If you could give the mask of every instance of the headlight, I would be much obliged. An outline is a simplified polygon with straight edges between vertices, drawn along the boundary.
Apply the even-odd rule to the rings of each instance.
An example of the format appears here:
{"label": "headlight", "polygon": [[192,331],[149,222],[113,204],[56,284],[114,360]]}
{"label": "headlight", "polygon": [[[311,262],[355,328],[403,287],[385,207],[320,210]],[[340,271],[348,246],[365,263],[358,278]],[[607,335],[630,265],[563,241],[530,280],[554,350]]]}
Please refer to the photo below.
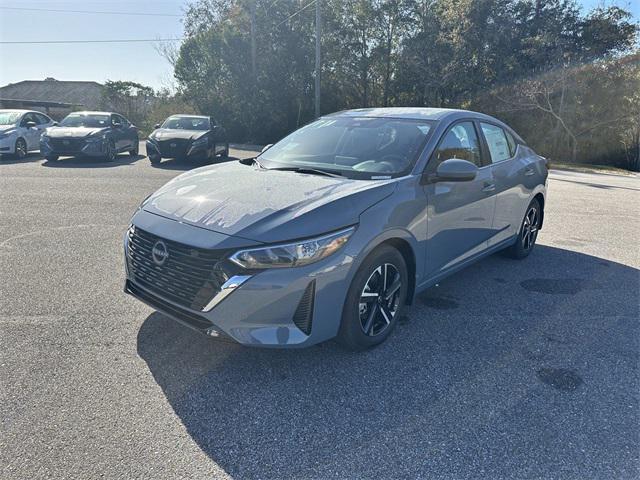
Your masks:
{"label": "headlight", "polygon": [[294,243],[252,249],[242,250],[231,256],[230,260],[246,269],[258,269],[292,267],[307,265],[318,261],[339,250],[347,241],[354,231],[355,227],[350,228],[319,237]]}
{"label": "headlight", "polygon": [[9,131],[0,132],[0,139],[9,137],[10,136],[16,132],[16,130],[7,130]]}

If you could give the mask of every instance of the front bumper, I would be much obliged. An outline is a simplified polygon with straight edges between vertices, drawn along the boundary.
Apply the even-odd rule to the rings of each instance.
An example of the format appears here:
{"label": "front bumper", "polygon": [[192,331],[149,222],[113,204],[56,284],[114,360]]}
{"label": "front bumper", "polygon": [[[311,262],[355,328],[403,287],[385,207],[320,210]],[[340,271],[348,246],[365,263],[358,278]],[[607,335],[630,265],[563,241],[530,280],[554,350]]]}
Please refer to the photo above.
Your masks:
{"label": "front bumper", "polygon": [[147,156],[156,156],[162,158],[195,158],[206,157],[209,152],[209,147],[207,144],[203,144],[194,146],[189,143],[185,145],[176,142],[175,147],[171,147],[172,143],[167,141],[160,145],[157,141],[147,140],[146,143],[146,148]]}
{"label": "front bumper", "polygon": [[0,139],[0,154],[11,154],[15,153],[15,145],[17,137],[13,135],[8,136]]}
{"label": "front bumper", "polygon": [[[319,262],[303,267],[266,270],[250,275],[239,284],[234,286],[212,307],[210,302],[200,310],[185,307],[151,292],[136,282],[135,275],[127,269],[125,291],[170,317],[199,331],[218,338],[229,339],[244,345],[252,346],[290,348],[307,346],[331,339],[337,335],[340,324],[345,297],[352,277],[353,258],[344,249]],[[188,238],[190,244],[205,244],[208,237],[221,235],[140,211],[134,217],[133,222],[135,226],[172,241]],[[125,256],[128,251],[128,236],[125,235]]]}
{"label": "front bumper", "polygon": [[51,155],[64,156],[78,156],[101,157],[105,155],[106,151],[106,146],[105,141],[100,141],[88,142],[83,139],[69,138],[71,139],[55,139],[55,142],[48,139],[40,141],[40,151],[42,155],[47,156]]}

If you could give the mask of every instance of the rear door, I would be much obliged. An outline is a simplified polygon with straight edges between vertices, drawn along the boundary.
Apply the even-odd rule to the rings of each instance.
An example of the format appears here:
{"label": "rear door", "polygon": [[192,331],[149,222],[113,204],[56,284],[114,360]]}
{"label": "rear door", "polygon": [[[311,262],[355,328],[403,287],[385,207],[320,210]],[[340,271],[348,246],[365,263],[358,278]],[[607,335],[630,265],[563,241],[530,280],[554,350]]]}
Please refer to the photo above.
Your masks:
{"label": "rear door", "polygon": [[518,147],[514,137],[509,131],[496,124],[482,121],[480,127],[491,162],[491,169],[496,187],[496,207],[493,224],[495,233],[489,242],[490,246],[497,244],[510,238],[517,233],[525,207],[530,196],[530,191],[525,185],[525,180],[527,176],[527,160],[518,156]]}
{"label": "rear door", "polygon": [[485,250],[492,235],[492,225],[495,206],[494,185],[492,173],[482,147],[476,123],[471,120],[463,120],[455,123],[445,132],[427,166],[427,173],[435,172],[438,165],[443,161],[454,158],[467,160],[479,166],[478,174],[474,180],[466,182],[442,182],[427,184],[424,188],[428,203],[427,244],[425,272],[430,279],[438,276],[464,261]]}

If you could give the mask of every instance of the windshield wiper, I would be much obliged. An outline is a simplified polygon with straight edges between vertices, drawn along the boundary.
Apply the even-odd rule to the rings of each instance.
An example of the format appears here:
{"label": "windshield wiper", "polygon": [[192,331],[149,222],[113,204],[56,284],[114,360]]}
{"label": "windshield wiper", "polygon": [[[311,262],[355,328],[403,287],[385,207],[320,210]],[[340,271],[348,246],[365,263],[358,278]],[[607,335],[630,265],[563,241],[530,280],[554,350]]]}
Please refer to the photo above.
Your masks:
{"label": "windshield wiper", "polygon": [[277,167],[275,168],[269,168],[266,170],[286,171],[290,171],[298,173],[322,175],[332,177],[343,177],[341,174],[329,171],[318,169],[306,167]]}

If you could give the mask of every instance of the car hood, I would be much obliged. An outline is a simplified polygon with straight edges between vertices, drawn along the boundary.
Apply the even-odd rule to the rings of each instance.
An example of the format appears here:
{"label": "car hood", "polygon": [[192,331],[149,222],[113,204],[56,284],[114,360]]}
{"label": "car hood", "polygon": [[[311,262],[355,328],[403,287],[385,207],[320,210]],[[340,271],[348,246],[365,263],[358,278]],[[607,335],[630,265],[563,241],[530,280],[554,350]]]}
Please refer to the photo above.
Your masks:
{"label": "car hood", "polygon": [[0,133],[3,133],[12,130],[16,130],[18,127],[14,124],[12,125],[0,125]]}
{"label": "car hood", "polygon": [[151,138],[158,140],[186,139],[195,140],[205,135],[209,131],[195,130],[167,129],[157,129],[152,133]]}
{"label": "car hood", "polygon": [[233,162],[193,170],[175,178],[147,199],[143,205],[145,211],[216,232],[265,243],[272,243],[314,236],[356,224],[362,212],[391,194],[395,188],[395,180],[356,180],[283,171],[268,170]]}
{"label": "car hood", "polygon": [[46,130],[47,137],[56,138],[83,138],[103,132],[107,131],[109,128],[99,128],[77,127],[51,127]]}

